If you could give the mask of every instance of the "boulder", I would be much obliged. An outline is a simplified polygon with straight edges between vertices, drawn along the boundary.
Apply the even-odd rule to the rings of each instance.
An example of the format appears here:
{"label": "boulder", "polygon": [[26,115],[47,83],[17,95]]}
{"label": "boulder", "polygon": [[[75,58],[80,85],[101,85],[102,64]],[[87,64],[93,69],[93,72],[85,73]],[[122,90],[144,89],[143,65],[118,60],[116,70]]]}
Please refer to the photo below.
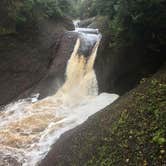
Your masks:
{"label": "boulder", "polygon": [[116,46],[112,46],[112,35],[110,30],[109,23],[107,17],[102,17],[100,16],[95,19],[93,23],[88,26],[91,28],[98,28],[102,35],[102,39],[96,60],[95,69],[99,86],[99,92],[107,92],[116,93],[121,95],[135,87],[139,83],[140,79],[149,75],[157,71],[158,68],[164,63],[165,59],[164,52],[165,48],[161,48],[161,54],[151,52],[146,48],[147,42],[142,40],[131,44],[126,42],[128,41],[123,36],[121,40],[126,40],[125,45]]}
{"label": "boulder", "polygon": [[91,17],[93,18],[87,18],[89,19],[81,20],[79,23],[78,21],[78,26],[82,28],[85,28],[89,26],[95,19],[95,17]]}

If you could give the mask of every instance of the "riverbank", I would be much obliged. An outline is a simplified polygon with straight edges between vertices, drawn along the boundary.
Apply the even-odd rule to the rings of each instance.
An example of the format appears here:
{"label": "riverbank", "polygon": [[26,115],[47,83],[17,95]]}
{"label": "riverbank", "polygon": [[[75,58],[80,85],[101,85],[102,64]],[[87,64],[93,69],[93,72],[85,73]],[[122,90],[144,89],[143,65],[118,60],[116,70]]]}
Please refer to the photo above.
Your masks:
{"label": "riverbank", "polygon": [[89,165],[93,166],[102,165],[106,166],[110,165],[112,166],[121,165],[159,165],[163,166],[166,162],[165,153],[165,145],[166,141],[165,137],[166,121],[166,103],[165,99],[166,93],[166,65],[150,78],[142,80],[139,86],[126,94],[114,103],[90,118],[82,125],[64,134],[55,144],[52,149],[41,163],[40,166],[69,166],[78,165],[76,166]]}

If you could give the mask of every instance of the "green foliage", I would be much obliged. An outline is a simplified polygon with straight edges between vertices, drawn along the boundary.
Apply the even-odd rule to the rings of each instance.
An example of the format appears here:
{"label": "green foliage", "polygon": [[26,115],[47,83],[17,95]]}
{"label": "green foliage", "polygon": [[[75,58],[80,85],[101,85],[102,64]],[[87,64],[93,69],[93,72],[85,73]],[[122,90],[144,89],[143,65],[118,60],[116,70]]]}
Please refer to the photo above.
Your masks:
{"label": "green foliage", "polygon": [[[13,30],[14,32],[16,27],[17,31],[27,29],[30,27],[35,27],[35,25],[39,23],[37,22],[43,19],[49,19],[47,18],[58,19],[67,16],[74,16],[75,10],[77,10],[73,7],[76,0],[2,0],[0,3],[0,16],[1,20],[0,22],[0,26],[5,28],[6,29],[15,29]],[[2,32],[2,27],[1,30]]]}
{"label": "green foliage", "polygon": [[114,48],[118,48],[122,46],[125,47],[142,44],[146,50],[150,54],[158,54],[164,52],[163,50],[166,45],[166,6],[166,1],[164,0],[120,0],[84,0],[82,3],[82,7],[81,11],[80,16],[89,17],[97,15],[101,15],[108,16],[110,21],[110,33],[111,35],[110,46]]}
{"label": "green foliage", "polygon": [[0,3],[0,35],[4,35],[8,34],[15,33],[15,24],[17,12],[19,10],[20,4],[20,0],[1,0]]}
{"label": "green foliage", "polygon": [[164,131],[162,130],[158,130],[155,134],[153,138],[153,142],[160,144],[158,145],[163,145],[166,141],[166,139],[164,137]]}
{"label": "green foliage", "polygon": [[96,8],[96,0],[83,0],[85,1],[80,1],[79,8],[79,15],[81,19],[87,18],[91,17],[96,16],[98,8]]}
{"label": "green foliage", "polygon": [[0,35],[4,35],[12,33],[12,31],[3,27],[0,26]]}
{"label": "green foliage", "polygon": [[126,165],[144,165],[142,166],[151,165],[164,165],[165,161],[165,156],[166,134],[166,103],[165,99],[166,91],[166,83],[155,79],[154,79],[149,82],[148,87],[140,92],[133,93],[133,103],[130,105],[126,105],[124,110],[121,114],[118,120],[115,121],[110,131],[108,127],[107,129],[110,133],[105,136],[102,142],[95,153],[95,155],[90,159],[86,165],[92,166],[99,165],[107,166]]}
{"label": "green foliage", "polygon": [[71,9],[71,5],[69,1],[67,0],[24,0],[20,9],[17,16],[17,21],[19,25],[19,23],[23,23],[23,25],[26,21],[30,20],[32,21],[36,19],[40,19],[49,17],[58,18],[62,17],[69,13],[70,9]]}

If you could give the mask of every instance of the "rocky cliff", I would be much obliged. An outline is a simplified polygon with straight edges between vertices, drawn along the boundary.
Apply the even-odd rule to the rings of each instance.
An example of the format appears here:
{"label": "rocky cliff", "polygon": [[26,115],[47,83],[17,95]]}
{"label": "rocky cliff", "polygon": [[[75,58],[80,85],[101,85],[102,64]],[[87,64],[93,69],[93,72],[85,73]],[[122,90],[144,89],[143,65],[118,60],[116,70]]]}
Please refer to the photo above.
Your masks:
{"label": "rocky cliff", "polygon": [[[75,29],[72,23],[69,19],[63,18],[58,20],[48,19],[43,20],[38,23],[38,27],[32,31],[32,29],[27,32],[16,33],[0,35],[0,86],[0,105],[10,103],[13,99],[17,99],[21,97],[26,97],[32,93],[38,92],[41,93],[41,97],[44,97],[45,95],[49,95],[52,90],[56,91],[56,86],[51,90],[52,84],[56,85],[55,78],[60,77],[65,70],[65,66],[69,57],[75,42],[74,34],[72,38],[70,34],[64,35],[66,31]],[[59,79],[60,85],[64,78]],[[73,46],[71,45],[73,41]]]}
{"label": "rocky cliff", "polygon": [[165,47],[160,48],[160,50],[156,51],[150,51],[150,49],[147,49],[148,41],[142,39],[132,43],[130,43],[124,33],[119,40],[122,40],[119,42],[124,44],[120,45],[113,46],[113,32],[111,32],[109,24],[110,24],[109,19],[105,16],[99,16],[94,19],[88,22],[90,24],[84,24],[88,21],[83,21],[79,24],[83,26],[87,26],[90,28],[98,28],[103,36],[102,39],[99,50],[95,65],[95,69],[97,76],[99,87],[100,92],[110,92],[117,93],[121,95],[133,88],[138,84],[141,78],[148,76],[152,74],[157,71],[159,67],[163,64],[166,59],[164,54],[165,50]]}

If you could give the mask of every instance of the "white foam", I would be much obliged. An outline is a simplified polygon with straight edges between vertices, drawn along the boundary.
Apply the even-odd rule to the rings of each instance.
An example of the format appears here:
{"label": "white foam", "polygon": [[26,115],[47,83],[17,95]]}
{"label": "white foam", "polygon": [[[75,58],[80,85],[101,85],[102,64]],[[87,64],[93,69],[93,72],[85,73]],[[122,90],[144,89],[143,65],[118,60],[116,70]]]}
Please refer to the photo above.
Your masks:
{"label": "white foam", "polygon": [[[38,144],[34,145],[35,146],[39,148],[34,149],[28,153],[26,153],[26,160],[23,166],[32,166],[34,165],[44,157],[50,149],[52,144],[55,143],[58,138],[65,132],[81,124],[87,120],[89,118],[88,117],[101,110],[114,101],[118,98],[118,95],[114,94],[110,94],[104,93],[97,96],[88,100],[85,100],[80,103],[80,105],[74,108],[67,108],[62,111],[63,110],[58,110],[59,115],[62,113],[61,117],[62,116],[66,115],[64,119],[56,123],[51,123],[48,127],[44,132]],[[62,124],[62,127],[56,130],[54,130],[55,126],[61,124]]]}
{"label": "white foam", "polygon": [[[78,39],[70,59],[67,66],[66,73],[66,80],[64,84],[58,91],[55,95],[46,98],[42,100],[38,101],[38,95],[31,96],[33,98],[18,101],[7,106],[5,108],[0,114],[0,152],[1,158],[8,156],[15,159],[19,162],[24,166],[35,166],[38,162],[42,160],[51,148],[51,147],[62,134],[67,131],[81,124],[86,121],[88,117],[101,110],[105,107],[110,104],[118,98],[118,95],[114,94],[103,93],[98,96],[98,86],[96,76],[93,68],[100,40],[100,36],[96,34],[94,39],[94,35],[85,35],[88,41],[96,40],[94,47],[90,56],[88,59],[86,57],[78,55],[78,51],[80,47],[80,40]],[[92,29],[88,29],[89,32]]]}
{"label": "white foam", "polygon": [[98,29],[86,28],[76,28],[75,30],[76,32],[80,32],[88,34],[99,34],[99,30]]}

